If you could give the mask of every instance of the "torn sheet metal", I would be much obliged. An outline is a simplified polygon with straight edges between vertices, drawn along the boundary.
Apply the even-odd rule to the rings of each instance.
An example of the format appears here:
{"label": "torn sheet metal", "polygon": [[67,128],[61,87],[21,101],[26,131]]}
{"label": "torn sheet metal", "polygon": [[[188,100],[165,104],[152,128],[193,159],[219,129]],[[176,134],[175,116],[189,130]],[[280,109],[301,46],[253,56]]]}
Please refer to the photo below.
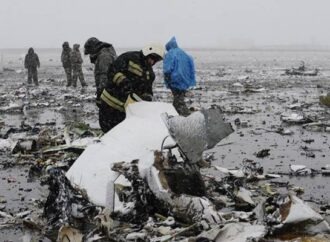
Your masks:
{"label": "torn sheet metal", "polygon": [[47,222],[46,233],[50,236],[64,225],[69,225],[75,228],[82,227],[88,230],[89,228],[95,226],[90,224],[92,220],[98,213],[99,208],[98,208],[88,200],[87,196],[80,190],[74,188],[66,177],[63,171],[59,169],[51,169],[49,172],[49,177],[47,181],[49,188],[49,195],[45,203],[43,216],[47,218]]}
{"label": "torn sheet metal", "polygon": [[285,129],[281,128],[283,129],[278,129],[276,132],[282,135],[291,135],[295,133],[291,130],[289,129]]}
{"label": "torn sheet metal", "polygon": [[285,212],[281,214],[282,216],[282,221],[281,226],[279,226],[280,231],[282,230],[299,231],[304,234],[314,235],[320,233],[330,233],[330,227],[328,223],[320,214],[316,212],[300,199],[294,195],[290,195],[290,199],[291,205],[290,203],[289,213]]}
{"label": "torn sheet metal", "polygon": [[296,113],[292,113],[290,114],[282,114],[281,117],[282,120],[289,123],[300,123],[304,122],[305,119],[303,115],[301,114]]}
{"label": "torn sheet metal", "polygon": [[[113,183],[119,174],[111,169],[112,165],[116,162],[125,161],[130,161],[144,157],[148,154],[153,155],[153,150],[160,150],[163,139],[168,135],[168,131],[164,123],[161,118],[161,114],[166,112],[170,115],[177,115],[177,113],[171,104],[158,102],[144,102],[143,101],[129,105],[126,111],[126,119],[103,136],[100,143],[90,145],[74,163],[66,175],[72,183],[87,191],[88,196],[90,197],[91,201],[98,205],[109,206],[112,197],[111,192],[113,189]],[[149,163],[141,163],[142,166],[150,167],[153,162],[153,156]]]}
{"label": "torn sheet metal", "polygon": [[256,207],[254,211],[256,214],[259,222],[265,223],[269,225],[269,229],[275,234],[295,233],[297,234],[314,235],[318,233],[330,233],[330,229],[329,225],[320,214],[315,211],[304,202],[296,196],[291,194],[286,195],[280,194],[276,194],[276,195],[269,197],[263,202],[262,202]]}
{"label": "torn sheet metal", "polygon": [[281,116],[281,120],[284,122],[294,124],[304,124],[313,122],[313,119],[311,117],[304,115],[306,114],[300,113],[282,113]]}
{"label": "torn sheet metal", "polygon": [[253,206],[255,206],[255,202],[252,199],[252,192],[248,190],[243,187],[239,187],[239,189],[236,193],[236,200],[243,205],[246,204]]}
{"label": "torn sheet metal", "polygon": [[79,139],[72,141],[74,142],[68,142],[71,144],[59,145],[44,149],[43,148],[43,153],[50,153],[60,151],[69,150],[74,151],[80,154],[83,150],[85,150],[88,145],[94,144],[100,142],[100,139],[96,137],[87,137]]}
{"label": "torn sheet metal", "polygon": [[[164,167],[166,161],[163,159],[159,159],[163,164],[157,163],[158,158],[156,153],[155,160],[155,165],[149,168],[148,172],[146,174],[146,179],[149,187],[155,197],[162,202],[163,206],[169,208],[172,212],[174,216],[179,218],[188,224],[191,224],[199,221],[203,219],[207,221],[208,223],[213,224],[221,223],[223,220],[220,213],[216,211],[214,204],[209,199],[202,195],[201,195],[205,189],[204,181],[200,178],[198,178],[197,174],[193,170],[188,171],[189,168],[183,168],[188,173],[186,178],[181,175],[182,181],[190,176],[195,180],[190,185],[183,182],[182,187],[179,191],[174,192],[173,187],[171,184],[172,177],[165,176],[168,169]],[[178,170],[181,168],[170,168],[174,170]],[[189,189],[195,190],[193,194]]]}
{"label": "torn sheet metal", "polygon": [[231,242],[239,242],[252,241],[257,240],[263,238],[266,234],[266,230],[265,226],[261,225],[252,225],[248,223],[236,223],[232,224],[228,224],[223,227],[220,231],[219,235],[216,237],[215,241],[218,242],[224,241]]}
{"label": "torn sheet metal", "polygon": [[213,166],[215,169],[225,174],[238,178],[246,178],[250,180],[254,180],[255,179],[260,180],[268,178],[272,178],[272,175],[268,176],[268,174],[263,175],[263,168],[260,164],[259,162],[255,162],[254,160],[244,159],[242,163],[242,166],[238,169],[228,169],[224,167],[217,166]]}
{"label": "torn sheet metal", "polygon": [[330,164],[328,164],[323,167],[321,167],[321,174],[325,176],[330,176]]}
{"label": "torn sheet metal", "polygon": [[317,76],[319,73],[319,69],[315,68],[314,70],[301,70],[298,68],[292,68],[290,69],[286,69],[284,74],[286,75],[303,76]]}
{"label": "torn sheet metal", "polygon": [[[206,190],[204,182],[199,171],[187,166],[182,162],[170,164],[166,150],[165,152],[155,151],[153,159],[154,161],[153,166],[151,166],[143,172],[139,172],[138,168],[140,162],[144,162],[150,158],[145,157],[139,161],[125,162],[116,163],[112,169],[120,173],[120,175],[114,183],[115,187],[113,197],[113,210],[117,220],[140,224],[147,221],[148,217],[152,216],[156,213],[158,214],[171,215],[186,224],[191,224],[204,220],[211,224],[217,224],[222,222],[221,214],[217,212],[214,205],[206,196]],[[165,223],[172,223],[176,220],[172,219]]]}
{"label": "torn sheet metal", "polygon": [[210,241],[220,242],[224,241],[229,242],[239,242],[254,241],[258,241],[266,235],[267,231],[265,226],[261,225],[252,225],[248,223],[229,223],[231,224],[226,224],[223,228],[219,228],[217,227],[205,232],[201,233],[198,237],[199,238],[204,238],[209,240]]}
{"label": "torn sheet metal", "polygon": [[285,224],[297,224],[299,223],[308,221],[312,223],[316,223],[316,224],[324,220],[323,217],[308,206],[300,199],[297,197],[292,195],[291,197],[290,195],[291,203],[291,204],[289,212],[287,216],[282,216],[282,223]]}
{"label": "torn sheet metal", "polygon": [[322,121],[316,121],[318,122],[313,122],[305,124],[304,123],[302,127],[307,130],[312,131],[325,132],[329,132],[330,130],[330,122],[328,121],[320,122]]}
{"label": "torn sheet metal", "polygon": [[309,168],[308,168],[304,165],[291,165],[289,166],[291,171],[292,171],[294,175],[309,175],[316,171],[314,170],[313,170]]}
{"label": "torn sheet metal", "polygon": [[27,140],[19,140],[13,148],[12,151],[13,154],[20,153],[30,153],[37,150],[37,142],[35,140],[29,139],[31,140],[25,139]]}
{"label": "torn sheet metal", "polygon": [[65,226],[65,225],[61,227],[58,234],[57,241],[61,241],[62,242],[66,241],[71,242],[79,242],[83,241],[83,234],[78,230],[69,226]]}
{"label": "torn sheet metal", "polygon": [[3,151],[10,150],[15,146],[15,142],[9,139],[1,139],[0,137],[0,151]]}
{"label": "torn sheet metal", "polygon": [[235,176],[233,177],[241,178],[245,177],[245,175],[243,171],[244,170],[238,169],[226,169],[228,168],[218,166],[214,166],[215,169],[228,175]]}
{"label": "torn sheet metal", "polygon": [[289,166],[292,171],[296,173],[296,172],[300,172],[305,170],[307,167],[304,165],[291,165]]}
{"label": "torn sheet metal", "polygon": [[191,164],[195,164],[202,159],[202,153],[207,149],[213,148],[218,142],[226,137],[234,131],[230,123],[224,122],[223,114],[220,108],[215,107],[215,108],[205,110],[205,109],[193,113],[187,117],[178,116],[172,117],[164,115],[164,119],[171,135],[185,155],[187,159]]}
{"label": "torn sheet metal", "polygon": [[245,87],[245,90],[244,88],[243,92],[248,93],[256,93],[265,92],[266,90],[265,88],[261,87],[256,88],[250,87]]}

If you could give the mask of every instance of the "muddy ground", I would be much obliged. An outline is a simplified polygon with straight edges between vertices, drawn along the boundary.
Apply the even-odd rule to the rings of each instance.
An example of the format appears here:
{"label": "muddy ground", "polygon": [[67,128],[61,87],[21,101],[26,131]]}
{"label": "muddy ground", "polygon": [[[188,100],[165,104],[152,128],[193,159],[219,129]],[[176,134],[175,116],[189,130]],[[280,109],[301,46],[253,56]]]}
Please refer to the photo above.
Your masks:
{"label": "muddy ground", "polygon": [[[330,176],[316,175],[297,176],[290,174],[289,164],[305,165],[318,171],[330,163],[330,133],[323,128],[305,129],[302,124],[289,124],[281,120],[281,113],[303,113],[316,121],[329,121],[330,109],[319,104],[319,96],[330,92],[330,72],[327,67],[330,63],[330,52],[314,51],[213,51],[191,50],[190,53],[195,57],[198,83],[197,87],[188,94],[187,100],[190,106],[197,108],[219,105],[226,112],[225,116],[233,125],[235,132],[207,153],[213,154],[212,164],[229,168],[239,167],[244,159],[251,159],[259,162],[266,172],[276,173],[284,175],[277,181],[290,183],[305,189],[301,197],[315,208],[330,204]],[[36,50],[40,57],[42,66],[39,71],[40,87],[26,87],[26,74],[22,67],[22,50],[3,50],[3,65],[6,69],[0,75],[0,107],[6,107],[12,102],[26,103],[24,110],[12,112],[8,111],[0,111],[1,132],[11,127],[19,128],[22,122],[32,125],[39,124],[45,126],[55,124],[59,131],[69,124],[75,122],[86,122],[93,128],[98,128],[97,111],[93,101],[95,91],[92,67],[85,58],[84,73],[88,86],[85,90],[80,88],[74,89],[65,87],[64,72],[59,62],[60,50]],[[6,151],[0,151],[0,210],[13,215],[28,210],[39,210],[41,214],[43,203],[48,194],[47,187],[40,184],[40,180],[28,181],[29,167],[36,162],[33,157],[23,159]],[[0,241],[30,241],[31,233],[38,233],[24,227],[15,225],[0,229]],[[320,75],[311,77],[293,76],[283,76],[284,69],[299,65],[302,59],[310,69],[320,68]],[[161,75],[161,65],[156,65],[157,78],[154,87],[155,101],[171,102],[170,92],[164,88]],[[212,168],[203,169],[203,173],[220,176],[219,172]],[[280,128],[289,129],[293,134],[285,135],[274,132]],[[255,154],[264,149],[269,149],[269,155],[262,158]],[[29,95],[20,95],[28,89]],[[48,241],[45,237],[41,241]]]}

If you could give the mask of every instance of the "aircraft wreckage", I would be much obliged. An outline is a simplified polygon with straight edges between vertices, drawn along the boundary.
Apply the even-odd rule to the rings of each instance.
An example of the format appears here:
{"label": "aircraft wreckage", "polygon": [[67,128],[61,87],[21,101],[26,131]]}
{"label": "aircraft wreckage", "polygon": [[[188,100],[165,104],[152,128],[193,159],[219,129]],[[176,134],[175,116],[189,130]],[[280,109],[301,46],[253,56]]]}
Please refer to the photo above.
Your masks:
{"label": "aircraft wreckage", "polygon": [[[205,208],[208,208],[208,219],[218,223],[222,219],[212,207],[211,202],[204,198],[205,192],[205,186],[199,172],[198,163],[203,159],[202,154],[205,149],[210,149],[221,140],[233,132],[231,125],[224,122],[221,110],[217,108],[195,112],[186,118],[178,116],[172,105],[163,103],[141,102],[128,107],[126,120],[104,136],[100,143],[89,146],[68,171],[66,175],[72,183],[86,191],[91,201],[95,204],[110,208],[112,212],[125,212],[120,210],[135,209],[132,202],[121,204],[118,187],[131,187],[133,182],[131,175],[144,180],[155,197],[166,206],[173,206],[180,205],[177,211],[184,210],[190,204],[194,204],[190,212],[191,217],[203,215]],[[173,199],[173,194],[180,195]]]}
{"label": "aircraft wreckage", "polygon": [[[141,102],[128,105],[126,119],[102,137],[99,142],[88,146],[71,167],[66,174],[58,170],[50,170],[50,194],[45,205],[44,214],[48,221],[48,230],[59,231],[56,235],[58,241],[66,240],[75,241],[186,241],[190,238],[195,239],[190,241],[246,241],[250,239],[257,241],[268,235],[277,235],[284,232],[312,235],[319,233],[329,233],[330,227],[323,217],[293,194],[280,194],[272,190],[268,183],[263,189],[257,189],[248,182],[261,178],[263,170],[252,161],[246,160],[242,168],[234,172],[225,172],[227,176],[223,179],[202,175],[199,168],[203,161],[203,151],[212,148],[220,141],[232,133],[233,129],[230,123],[225,122],[221,109],[217,107],[197,111],[186,117],[179,116],[171,104],[156,102]],[[222,171],[227,171],[226,168],[214,167]],[[255,195],[259,190],[263,192],[260,196]],[[302,215],[297,211],[306,211]]]}

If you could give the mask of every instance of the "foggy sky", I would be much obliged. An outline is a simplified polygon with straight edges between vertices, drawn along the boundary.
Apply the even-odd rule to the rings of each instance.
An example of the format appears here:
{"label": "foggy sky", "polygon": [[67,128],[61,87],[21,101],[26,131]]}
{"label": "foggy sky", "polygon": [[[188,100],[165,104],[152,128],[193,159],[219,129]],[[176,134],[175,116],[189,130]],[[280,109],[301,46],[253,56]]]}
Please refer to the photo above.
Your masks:
{"label": "foggy sky", "polygon": [[63,41],[83,44],[87,38],[94,36],[111,43],[116,47],[140,47],[151,42],[166,43],[172,35],[177,37],[179,45],[187,47],[214,47],[218,48],[235,47],[249,47],[273,45],[313,45],[330,46],[330,31],[328,27],[330,20],[330,0],[324,0],[116,0],[0,0],[0,48],[24,48],[32,46],[37,48],[60,47]]}

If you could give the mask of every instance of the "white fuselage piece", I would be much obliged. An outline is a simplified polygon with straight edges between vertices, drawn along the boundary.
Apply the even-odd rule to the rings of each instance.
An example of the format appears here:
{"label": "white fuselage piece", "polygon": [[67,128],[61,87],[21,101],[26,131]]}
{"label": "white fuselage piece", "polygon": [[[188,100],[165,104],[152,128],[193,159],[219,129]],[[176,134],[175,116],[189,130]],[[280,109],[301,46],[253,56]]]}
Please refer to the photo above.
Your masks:
{"label": "white fuselage piece", "polygon": [[[113,164],[121,161],[129,162],[136,159],[140,159],[139,166],[140,173],[149,168],[153,165],[154,160],[153,151],[161,149],[162,142],[169,133],[161,117],[162,112],[171,115],[178,115],[172,104],[159,102],[148,102],[142,101],[128,105],[126,112],[126,119],[121,123],[104,135],[99,143],[90,145],[86,149],[75,162],[69,170],[66,175],[73,185],[75,185],[82,189],[86,190],[90,200],[97,205],[108,207],[112,205],[114,197],[113,190],[113,185],[119,174],[111,169]],[[165,141],[173,143],[175,142],[170,138]]]}

